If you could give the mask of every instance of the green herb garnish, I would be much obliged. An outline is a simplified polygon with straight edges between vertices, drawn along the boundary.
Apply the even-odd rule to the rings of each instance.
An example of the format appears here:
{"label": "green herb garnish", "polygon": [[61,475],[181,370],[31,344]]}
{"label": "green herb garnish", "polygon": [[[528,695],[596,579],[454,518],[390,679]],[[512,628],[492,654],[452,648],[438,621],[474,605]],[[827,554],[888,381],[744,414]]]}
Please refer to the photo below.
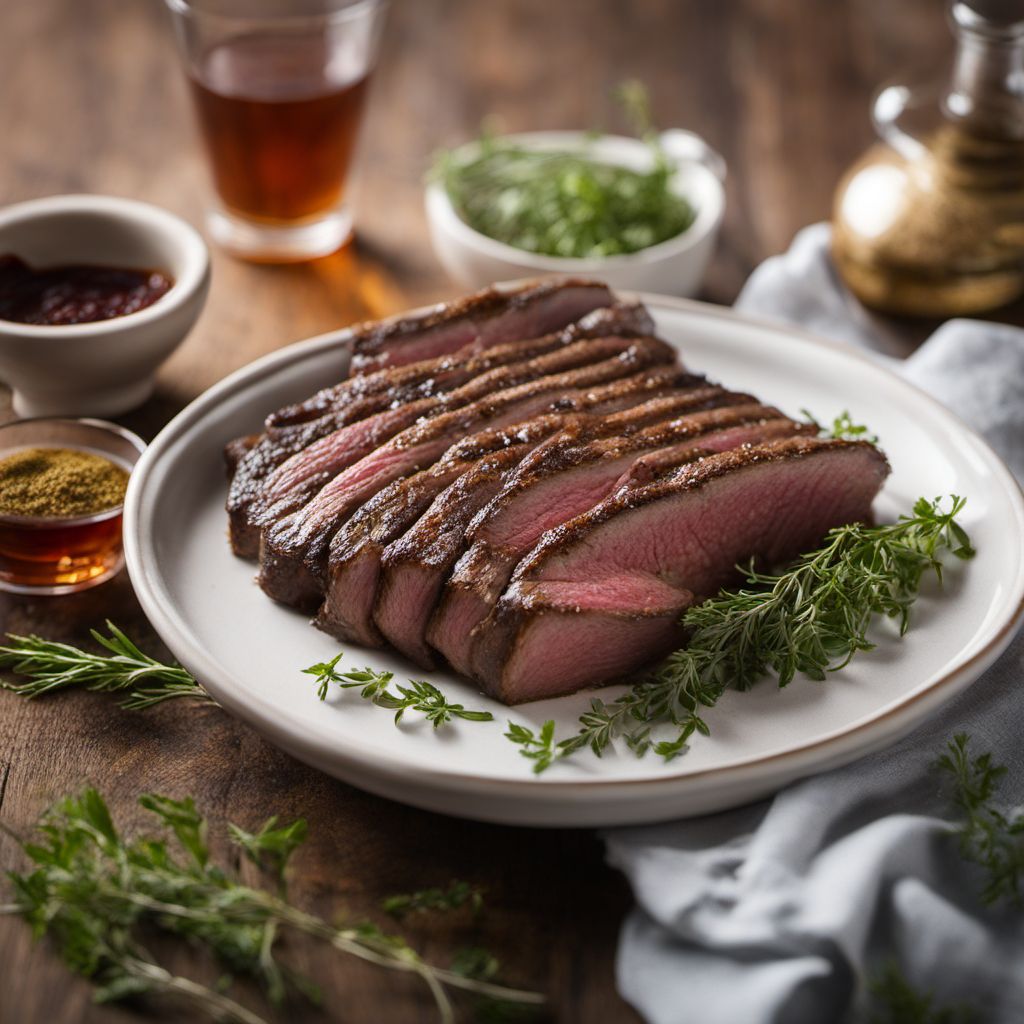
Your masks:
{"label": "green herb garnish", "polygon": [[865,441],[871,444],[878,444],[879,438],[870,432],[868,427],[854,422],[849,411],[845,410],[833,419],[831,426],[825,426],[821,423],[806,409],[800,409],[808,423],[816,428],[820,436],[838,440]]}
{"label": "green herb garnish", "polygon": [[[687,611],[683,623],[693,631],[688,646],[670,655],[648,678],[611,703],[594,697],[576,735],[555,742],[553,723],[546,723],[539,737],[518,726],[506,734],[541,771],[558,759],[587,746],[599,757],[615,738],[622,738],[638,757],[651,748],[668,761],[682,753],[693,732],[710,732],[700,712],[715,705],[727,688],[746,689],[768,674],[776,674],[780,686],[787,686],[798,672],[818,681],[849,663],[856,653],[873,649],[866,632],[878,614],[896,620],[901,636],[908,629],[910,609],[926,571],[933,571],[941,580],[942,564],[937,556],[943,548],[962,560],[974,555],[969,538],[956,519],[966,501],[953,495],[950,511],[943,511],[939,500],[918,499],[912,516],[904,516],[896,523],[878,526],[853,524],[830,530],[821,549],[803,556],[779,575],[748,569],[746,589],[727,591]],[[671,739],[652,741],[651,728],[657,725],[671,725],[676,733]]]}
{"label": "green herb garnish", "polygon": [[[511,989],[457,969],[432,967],[401,937],[388,935],[371,923],[339,927],[289,904],[284,896],[240,883],[231,873],[211,863],[206,824],[190,798],[180,801],[157,795],[142,796],[140,804],[156,816],[168,836],[127,840],[117,831],[105,801],[95,789],[89,789],[54,806],[41,822],[38,840],[18,842],[35,867],[26,873],[10,872],[15,901],[0,911],[22,915],[38,937],[50,936],[67,965],[96,984],[95,1000],[105,1002],[146,995],[175,995],[196,1010],[219,1020],[264,1024],[264,1019],[224,993],[168,971],[150,955],[145,944],[158,932],[213,954],[231,976],[252,977],[275,1006],[291,995],[315,999],[316,987],[282,963],[277,954],[288,933],[305,934],[340,952],[388,969],[420,976],[429,989],[444,1023],[454,1019],[449,991],[457,989],[502,1005],[539,1005],[544,998],[536,993]],[[232,825],[228,836],[258,863],[266,865],[282,880],[288,859],[304,838],[305,824],[301,820],[279,828],[273,819],[253,834]],[[167,840],[172,833],[180,850]]]}
{"label": "green herb garnish", "polygon": [[866,1018],[866,1024],[972,1024],[978,1019],[970,1008],[960,1004],[943,1006],[937,1005],[933,992],[919,992],[906,978],[895,963],[890,962],[867,983],[871,999]]}
{"label": "green herb garnish", "polygon": [[483,906],[483,890],[466,882],[455,880],[445,889],[434,887],[407,894],[396,894],[385,899],[381,905],[384,911],[393,917],[401,918],[411,913],[424,913],[432,911],[449,911],[468,906],[474,914],[479,913]]}
{"label": "green herb garnish", "polygon": [[1000,783],[1008,768],[995,763],[990,752],[971,757],[968,751],[969,737],[961,732],[948,742],[946,752],[936,761],[936,768],[949,776],[953,784],[953,800],[965,817],[958,833],[964,858],[980,865],[986,873],[987,879],[981,894],[982,901],[990,905],[1004,900],[1019,908],[1024,902],[1022,891],[1022,876],[1024,872],[1024,811],[1004,812],[998,808],[996,799]]}
{"label": "green herb garnish", "polygon": [[96,630],[91,631],[92,638],[111,654],[106,655],[89,652],[70,645],[44,639],[34,635],[7,635],[8,644],[0,647],[0,665],[25,678],[14,681],[0,680],[0,687],[30,698],[73,687],[96,691],[127,691],[127,697],[120,703],[127,709],[145,709],[169,699],[184,697],[208,703],[216,703],[182,666],[161,663],[143,653],[124,633],[108,620],[106,624],[111,635],[106,637]]}
{"label": "green herb garnish", "polygon": [[337,665],[343,655],[339,654],[330,661],[315,664],[302,671],[315,676],[320,699],[325,701],[330,683],[334,683],[344,689],[358,689],[360,697],[380,707],[395,711],[394,722],[398,724],[407,710],[420,712],[437,728],[448,723],[454,718],[473,721],[492,721],[494,716],[489,712],[469,710],[461,704],[451,703],[437,687],[425,681],[410,680],[407,685],[396,684],[397,694],[388,689],[395,675],[386,671],[376,671],[368,667],[348,672],[338,672]]}
{"label": "green herb garnish", "polygon": [[474,229],[494,239],[526,251],[563,258],[600,258],[636,252],[678,236],[692,225],[696,213],[688,201],[673,190],[674,167],[662,149],[651,125],[645,92],[634,82],[620,90],[620,97],[651,151],[651,169],[639,171],[597,160],[587,152],[544,151],[523,147],[485,133],[476,145],[438,155],[432,175],[441,182],[458,215]]}

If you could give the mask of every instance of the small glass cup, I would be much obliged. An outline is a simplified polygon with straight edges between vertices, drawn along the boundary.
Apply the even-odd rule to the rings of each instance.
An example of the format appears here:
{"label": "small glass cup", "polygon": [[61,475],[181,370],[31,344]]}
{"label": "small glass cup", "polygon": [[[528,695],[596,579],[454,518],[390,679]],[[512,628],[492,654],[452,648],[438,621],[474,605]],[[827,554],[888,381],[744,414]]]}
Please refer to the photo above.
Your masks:
{"label": "small glass cup", "polygon": [[[102,583],[116,574],[123,565],[122,522],[123,504],[90,515],[74,517],[27,516],[0,514],[0,590],[30,595],[56,595],[72,593]],[[0,458],[23,448],[73,448],[101,455],[130,472],[146,446],[137,435],[112,423],[87,419],[39,418],[16,421],[0,426]]]}
{"label": "small glass cup", "polygon": [[218,203],[207,213],[207,225],[214,240],[236,255],[258,261],[283,262],[307,260],[334,252],[352,236],[352,213],[346,201],[346,187],[364,107],[369,78],[376,59],[386,0],[165,0],[172,14],[211,168]]}

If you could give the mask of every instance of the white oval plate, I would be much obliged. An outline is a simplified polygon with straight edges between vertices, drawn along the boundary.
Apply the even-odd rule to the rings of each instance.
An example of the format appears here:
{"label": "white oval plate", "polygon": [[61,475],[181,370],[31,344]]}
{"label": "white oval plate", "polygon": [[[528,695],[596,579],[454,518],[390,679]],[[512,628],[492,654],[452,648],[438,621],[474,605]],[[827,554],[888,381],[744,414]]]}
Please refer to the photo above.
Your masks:
{"label": "white oval plate", "polygon": [[[508,709],[477,694],[471,686],[448,672],[430,674],[450,698],[495,713],[494,723],[459,722],[436,731],[413,715],[396,728],[391,714],[335,687],[322,704],[304,667],[335,656],[339,644],[310,626],[304,617],[269,601],[253,582],[254,566],[231,556],[226,539],[222,447],[231,438],[258,429],[266,413],[341,377],[347,362],[343,331],[316,338],[269,355],[223,380],[187,407],[154,440],[133,473],[124,511],[127,566],[144,610],[171,650],[224,707],[301,760],[366,790],[431,810],[514,825],[605,826],[655,821],[719,810],[764,796],[798,777],[839,765],[892,743],[976,678],[1004,650],[1024,612],[1024,502],[1015,481],[991,449],[938,403],[863,355],[802,333],[698,303],[644,295],[662,336],[680,347],[687,365],[738,389],[750,390],[794,415],[804,406],[825,420],[845,409],[877,432],[894,470],[875,508],[883,520],[909,510],[917,496],[960,494],[969,498],[962,520],[977,544],[976,559],[950,568],[944,588],[928,585],[915,608],[913,628],[903,640],[885,635],[880,646],[822,684],[799,679],[783,691],[768,682],[747,693],[728,693],[707,716],[712,736],[695,738],[689,753],[668,764],[621,749],[598,759],[585,750],[538,777],[503,734],[508,720],[536,727],[551,717],[566,735],[590,700],[591,692]],[[349,648],[342,665],[392,670],[400,678],[423,674],[392,652]],[[605,688],[601,696],[614,697],[621,688]]]}

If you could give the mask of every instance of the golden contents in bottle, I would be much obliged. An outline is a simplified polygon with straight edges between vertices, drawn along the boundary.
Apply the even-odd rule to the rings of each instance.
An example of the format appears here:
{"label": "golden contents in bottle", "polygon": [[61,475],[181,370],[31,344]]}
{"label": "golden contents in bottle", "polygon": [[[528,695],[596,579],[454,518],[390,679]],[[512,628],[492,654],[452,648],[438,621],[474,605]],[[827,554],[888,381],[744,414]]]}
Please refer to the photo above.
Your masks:
{"label": "golden contents in bottle", "polygon": [[951,125],[936,133],[921,160],[908,161],[887,146],[874,146],[848,173],[838,189],[834,219],[833,254],[839,270],[853,292],[868,305],[889,312],[930,316],[967,314],[1004,305],[1024,293],[1024,143],[976,138]]}

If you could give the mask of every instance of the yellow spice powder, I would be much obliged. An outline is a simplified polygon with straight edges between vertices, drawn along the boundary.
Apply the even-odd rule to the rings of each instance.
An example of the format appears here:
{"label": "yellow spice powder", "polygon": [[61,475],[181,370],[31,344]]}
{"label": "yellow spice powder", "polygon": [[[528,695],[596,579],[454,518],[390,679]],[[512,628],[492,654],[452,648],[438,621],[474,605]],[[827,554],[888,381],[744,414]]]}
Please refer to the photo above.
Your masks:
{"label": "yellow spice powder", "polygon": [[19,451],[0,459],[0,513],[11,515],[40,516],[66,518],[88,515],[114,508],[122,502],[128,481],[128,472],[105,457],[84,450],[65,448],[32,448]]}

